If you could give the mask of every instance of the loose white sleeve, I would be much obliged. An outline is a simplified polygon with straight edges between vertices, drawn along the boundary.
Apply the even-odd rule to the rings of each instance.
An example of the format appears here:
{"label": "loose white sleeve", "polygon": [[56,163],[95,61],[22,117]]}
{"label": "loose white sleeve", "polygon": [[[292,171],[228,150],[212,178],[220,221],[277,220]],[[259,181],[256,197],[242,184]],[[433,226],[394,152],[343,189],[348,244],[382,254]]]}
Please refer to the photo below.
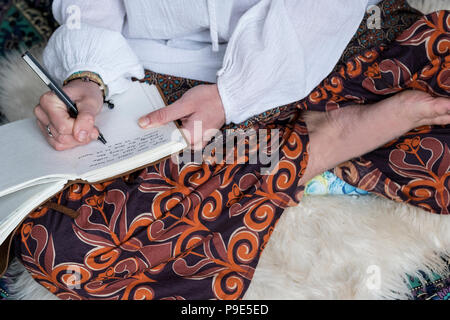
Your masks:
{"label": "loose white sleeve", "polygon": [[218,88],[225,110],[227,123],[239,123],[255,115],[276,107],[300,100],[307,96],[333,69],[361,22],[369,0],[336,0],[332,1],[304,0],[262,0],[243,15],[230,39],[224,60],[223,67],[218,73]]}
{"label": "loose white sleeve", "polygon": [[131,83],[131,77],[144,78],[144,69],[137,56],[130,47],[121,33],[123,26],[126,12],[123,5],[122,0],[98,0],[94,1],[78,0],[54,0],[52,9],[55,18],[61,25],[50,38],[43,55],[44,64],[55,79],[61,82],[77,71],[91,71],[99,74],[109,89],[109,96],[125,91]]}

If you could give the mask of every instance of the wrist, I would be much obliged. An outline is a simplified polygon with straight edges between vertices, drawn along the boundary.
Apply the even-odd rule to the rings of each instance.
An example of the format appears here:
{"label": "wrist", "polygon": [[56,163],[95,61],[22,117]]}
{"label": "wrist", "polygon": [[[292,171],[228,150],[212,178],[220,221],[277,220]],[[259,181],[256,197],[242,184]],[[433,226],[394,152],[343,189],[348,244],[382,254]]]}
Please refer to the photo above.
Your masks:
{"label": "wrist", "polygon": [[78,97],[82,97],[82,100],[84,97],[88,97],[94,101],[98,102],[98,105],[102,106],[103,104],[103,96],[101,91],[99,90],[98,85],[92,82],[86,82],[80,79],[76,79],[71,81],[64,86],[64,88],[73,88],[79,93]]}
{"label": "wrist", "polygon": [[97,86],[100,90],[102,92],[103,100],[105,100],[108,95],[108,87],[103,81],[101,77],[96,73],[88,71],[78,71],[80,72],[76,72],[71,75],[64,81],[64,85],[66,85],[73,81],[78,80],[80,80],[87,83],[92,83],[97,85]]}

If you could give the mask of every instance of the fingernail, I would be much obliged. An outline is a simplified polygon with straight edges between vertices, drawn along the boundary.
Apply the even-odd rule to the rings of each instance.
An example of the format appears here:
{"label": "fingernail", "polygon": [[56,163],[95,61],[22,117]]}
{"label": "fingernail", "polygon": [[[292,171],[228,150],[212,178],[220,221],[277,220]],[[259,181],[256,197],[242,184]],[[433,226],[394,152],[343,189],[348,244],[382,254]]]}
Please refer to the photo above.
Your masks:
{"label": "fingernail", "polygon": [[91,140],[97,140],[98,138],[98,134],[97,134],[94,132],[92,132],[90,136]]}
{"label": "fingernail", "polygon": [[78,135],[78,139],[80,142],[84,142],[87,139],[88,133],[87,131],[80,131]]}
{"label": "fingernail", "polygon": [[138,120],[140,121],[138,122],[141,127],[147,127],[150,123],[149,119],[146,117],[144,117]]}

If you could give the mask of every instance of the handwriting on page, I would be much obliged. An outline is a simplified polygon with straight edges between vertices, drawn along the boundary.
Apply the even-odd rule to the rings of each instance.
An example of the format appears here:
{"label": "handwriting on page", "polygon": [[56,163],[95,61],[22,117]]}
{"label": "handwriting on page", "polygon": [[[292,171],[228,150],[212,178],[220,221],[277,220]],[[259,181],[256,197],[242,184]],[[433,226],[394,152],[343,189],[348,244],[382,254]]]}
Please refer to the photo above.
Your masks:
{"label": "handwriting on page", "polygon": [[165,135],[158,131],[154,131],[142,136],[132,139],[125,140],[108,146],[106,148],[94,153],[84,154],[77,159],[90,162],[89,169],[95,169],[102,166],[127,159],[156,147],[169,141]]}

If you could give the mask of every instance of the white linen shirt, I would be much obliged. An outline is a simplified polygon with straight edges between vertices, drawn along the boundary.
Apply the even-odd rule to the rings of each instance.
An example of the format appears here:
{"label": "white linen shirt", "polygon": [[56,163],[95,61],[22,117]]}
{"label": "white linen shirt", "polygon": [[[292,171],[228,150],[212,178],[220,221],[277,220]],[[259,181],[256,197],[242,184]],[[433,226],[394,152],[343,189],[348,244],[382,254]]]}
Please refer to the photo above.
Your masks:
{"label": "white linen shirt", "polygon": [[109,87],[109,97],[125,91],[131,82],[131,77],[144,78],[144,68],[164,74],[217,83],[220,95],[224,106],[227,123],[238,123],[272,108],[303,99],[330,73],[357,29],[368,6],[380,2],[375,0],[153,0],[54,0],[52,9],[55,18],[61,25],[51,37],[44,51],[44,64],[55,78],[61,82],[75,72],[84,70],[98,73]]}

